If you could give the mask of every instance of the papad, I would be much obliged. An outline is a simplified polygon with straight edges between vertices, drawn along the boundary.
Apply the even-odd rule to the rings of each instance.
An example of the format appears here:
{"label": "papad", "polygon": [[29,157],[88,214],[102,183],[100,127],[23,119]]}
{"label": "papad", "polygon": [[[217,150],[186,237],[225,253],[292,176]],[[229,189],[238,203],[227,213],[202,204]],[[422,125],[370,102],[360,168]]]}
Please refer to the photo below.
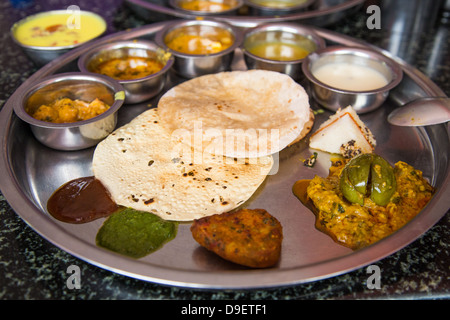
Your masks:
{"label": "papad", "polygon": [[263,182],[273,165],[272,155],[253,159],[236,159],[204,154],[200,158],[178,141],[160,122],[159,111],[155,108],[144,112],[129,123],[119,128],[99,144],[95,150],[92,164],[95,177],[101,181],[110,193],[113,200],[119,205],[151,212],[166,220],[187,221],[232,210],[248,200]]}

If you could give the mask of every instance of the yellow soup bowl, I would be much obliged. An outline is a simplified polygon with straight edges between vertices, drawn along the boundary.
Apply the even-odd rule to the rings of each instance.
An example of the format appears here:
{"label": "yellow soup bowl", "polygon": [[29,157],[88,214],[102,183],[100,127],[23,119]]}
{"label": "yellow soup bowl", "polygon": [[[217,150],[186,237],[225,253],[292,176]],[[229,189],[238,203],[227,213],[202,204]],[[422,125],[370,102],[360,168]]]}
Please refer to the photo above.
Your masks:
{"label": "yellow soup bowl", "polygon": [[11,35],[14,40],[37,65],[43,65],[51,61],[72,49],[86,42],[99,37],[106,31],[106,23],[104,19],[98,15],[92,12],[77,10],[79,11],[54,10],[33,15],[23,19],[13,25],[11,29]]}

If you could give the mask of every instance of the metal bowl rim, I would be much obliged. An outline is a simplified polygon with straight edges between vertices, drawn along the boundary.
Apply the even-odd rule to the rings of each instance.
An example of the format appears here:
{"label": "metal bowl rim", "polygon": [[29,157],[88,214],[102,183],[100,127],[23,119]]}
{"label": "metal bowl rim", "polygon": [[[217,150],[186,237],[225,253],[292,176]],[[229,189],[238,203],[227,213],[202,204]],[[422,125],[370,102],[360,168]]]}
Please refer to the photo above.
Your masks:
{"label": "metal bowl rim", "polygon": [[[31,125],[43,128],[55,129],[59,129],[79,127],[91,123],[96,122],[113,114],[124,104],[124,98],[116,98],[115,95],[120,92],[124,92],[124,89],[122,85],[116,81],[106,76],[91,73],[71,72],[56,74],[43,78],[20,91],[13,107],[14,111],[19,118]],[[98,82],[112,89],[114,101],[108,110],[101,114],[90,119],[67,123],[54,123],[38,120],[34,118],[24,110],[24,103],[32,94],[48,85],[56,82],[57,81],[65,81],[68,80],[80,80]]]}
{"label": "metal bowl rim", "polygon": [[14,32],[20,25],[30,20],[42,15],[55,14],[63,14],[63,13],[67,14],[67,10],[51,10],[37,13],[26,17],[14,23],[10,29],[10,34],[14,42],[20,46],[26,49],[32,49],[38,51],[61,51],[70,49],[78,47],[90,41],[100,37],[106,32],[107,28],[107,24],[104,18],[96,13],[92,12],[93,11],[80,10],[81,15],[82,14],[95,16],[98,19],[103,22],[105,28],[100,34],[93,38],[83,42],[76,44],[64,46],[37,46],[27,45],[22,43],[15,37]]}
{"label": "metal bowl rim", "polygon": [[[89,71],[86,67],[87,64],[94,55],[102,51],[115,50],[121,48],[133,47],[138,48],[142,48],[150,51],[155,52],[159,49],[166,51],[169,53],[171,53],[152,41],[146,40],[124,40],[120,41],[116,41],[96,46],[90,50],[81,55],[77,62],[79,70],[84,73],[88,73],[99,74],[94,72]],[[143,82],[152,79],[156,78],[168,72],[172,67],[174,63],[174,58],[172,53],[161,70],[157,72],[141,78],[128,80],[115,80],[118,82],[125,85],[127,84]]]}
{"label": "metal bowl rim", "polygon": [[[302,70],[306,77],[313,83],[330,91],[346,94],[355,95],[369,95],[386,92],[396,87],[402,80],[403,76],[403,72],[399,65],[393,60],[382,54],[369,49],[358,47],[332,46],[314,52],[306,57],[302,65]],[[327,85],[316,78],[311,72],[310,67],[314,60],[320,59],[322,56],[333,55],[335,54],[350,55],[358,55],[370,59],[383,62],[388,66],[391,71],[393,78],[388,84],[380,88],[371,90],[361,91],[357,91],[340,89]]]}

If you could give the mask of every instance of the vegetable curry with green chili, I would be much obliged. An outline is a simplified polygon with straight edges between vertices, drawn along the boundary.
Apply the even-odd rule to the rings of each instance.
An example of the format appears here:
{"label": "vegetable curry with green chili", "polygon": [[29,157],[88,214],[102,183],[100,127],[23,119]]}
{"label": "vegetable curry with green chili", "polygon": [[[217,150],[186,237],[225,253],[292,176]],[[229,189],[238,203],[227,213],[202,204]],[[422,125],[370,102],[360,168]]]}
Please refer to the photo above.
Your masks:
{"label": "vegetable curry with green chili", "polygon": [[[418,214],[431,198],[434,192],[433,188],[423,177],[421,171],[417,170],[410,165],[401,161],[397,162],[393,168],[389,165],[395,178],[395,189],[389,189],[386,200],[377,201],[378,197],[371,197],[371,192],[375,193],[376,189],[369,187],[372,181],[381,177],[369,177],[364,180],[369,185],[363,197],[362,205],[355,201],[348,200],[344,195],[347,190],[343,190],[342,178],[348,173],[349,162],[340,160],[333,161],[327,178],[316,176],[311,180],[298,180],[293,187],[293,192],[303,203],[313,211],[316,216],[316,228],[332,237],[336,242],[355,250],[369,245],[391,234],[403,226]],[[373,165],[375,172],[379,173],[378,158]],[[392,184],[391,178],[384,178]],[[356,185],[361,186],[361,182]]]}

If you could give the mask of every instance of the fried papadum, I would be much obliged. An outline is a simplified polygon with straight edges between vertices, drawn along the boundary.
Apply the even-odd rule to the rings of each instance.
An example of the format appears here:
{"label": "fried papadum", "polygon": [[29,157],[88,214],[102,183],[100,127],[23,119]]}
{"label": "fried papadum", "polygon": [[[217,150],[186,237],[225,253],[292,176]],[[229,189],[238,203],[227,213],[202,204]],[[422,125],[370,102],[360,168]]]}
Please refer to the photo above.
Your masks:
{"label": "fried papadum", "polygon": [[264,268],[274,266],[278,261],[280,257],[283,236],[282,231],[282,226],[278,220],[263,209],[242,209],[235,212],[229,212],[210,216],[195,220],[191,226],[191,231],[194,238],[200,245],[213,252],[225,259],[238,264],[254,268]]}
{"label": "fried papadum", "polygon": [[153,213],[166,220],[179,221],[190,221],[207,216],[231,211],[241,205],[251,197],[264,181],[272,168],[274,161],[272,156],[248,159],[236,159],[205,153],[191,152],[191,148],[185,148],[160,122],[159,109],[153,108],[144,112],[127,124],[119,128],[97,145],[93,158],[92,166],[95,177],[106,187],[115,203],[122,206]]}

